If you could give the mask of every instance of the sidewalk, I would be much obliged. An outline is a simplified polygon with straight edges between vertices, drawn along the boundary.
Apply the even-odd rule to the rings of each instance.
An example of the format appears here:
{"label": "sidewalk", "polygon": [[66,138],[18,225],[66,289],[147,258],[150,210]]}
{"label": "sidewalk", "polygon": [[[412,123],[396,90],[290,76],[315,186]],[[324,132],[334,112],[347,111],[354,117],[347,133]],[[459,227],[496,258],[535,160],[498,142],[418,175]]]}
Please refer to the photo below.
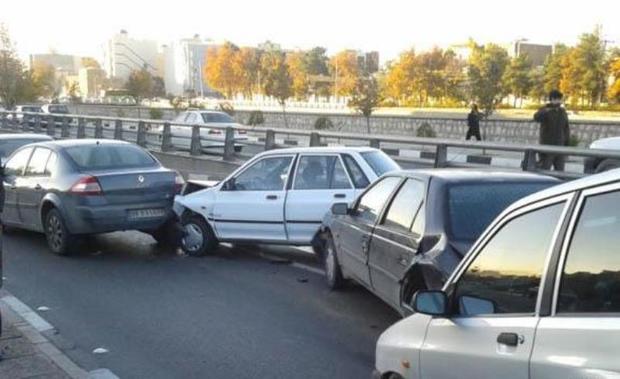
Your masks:
{"label": "sidewalk", "polygon": [[88,373],[77,366],[65,355],[53,345],[49,341],[24,319],[7,306],[4,302],[0,300],[0,310],[2,314],[2,334],[0,338],[0,378],[21,379],[69,379],[88,378]]}

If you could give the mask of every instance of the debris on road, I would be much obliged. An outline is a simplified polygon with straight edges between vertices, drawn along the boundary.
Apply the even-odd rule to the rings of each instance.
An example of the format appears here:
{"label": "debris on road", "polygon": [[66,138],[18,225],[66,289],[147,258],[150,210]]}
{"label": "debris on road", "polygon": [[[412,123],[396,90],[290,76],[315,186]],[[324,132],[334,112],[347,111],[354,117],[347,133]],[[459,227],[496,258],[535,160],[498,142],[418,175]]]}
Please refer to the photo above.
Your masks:
{"label": "debris on road", "polygon": [[110,352],[106,349],[101,347],[99,348],[97,348],[93,350],[93,354],[104,354]]}
{"label": "debris on road", "polygon": [[39,306],[36,311],[45,312],[50,310],[50,308],[46,306]]}

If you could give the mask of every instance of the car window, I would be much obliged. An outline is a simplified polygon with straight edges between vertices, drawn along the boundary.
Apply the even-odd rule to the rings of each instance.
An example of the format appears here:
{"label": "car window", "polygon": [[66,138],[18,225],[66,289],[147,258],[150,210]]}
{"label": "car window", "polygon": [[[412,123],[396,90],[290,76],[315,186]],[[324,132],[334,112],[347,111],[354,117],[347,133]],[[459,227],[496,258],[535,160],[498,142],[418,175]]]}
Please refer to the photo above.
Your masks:
{"label": "car window", "polygon": [[49,106],[48,109],[49,113],[68,114],[69,112],[67,107],[62,105],[58,105],[54,106]]}
{"label": "car window", "polygon": [[195,123],[197,120],[196,115],[193,113],[188,113],[185,120],[186,123]]}
{"label": "car window", "polygon": [[128,144],[90,144],[86,145],[82,145],[66,147],[65,150],[71,159],[81,170],[104,169],[116,169],[146,167],[152,167],[157,165],[157,162],[146,152],[142,149],[136,146]]}
{"label": "car window", "polygon": [[205,123],[235,123],[234,119],[227,114],[221,113],[201,113],[202,118]]}
{"label": "car window", "polygon": [[235,190],[248,191],[279,191],[283,190],[288,177],[289,170],[292,160],[292,156],[284,156],[282,157],[272,157],[264,158],[254,163],[235,178]]}
{"label": "car window", "polygon": [[5,165],[5,175],[10,176],[22,176],[25,169],[33,149],[31,147],[27,147],[21,150],[20,150],[13,155]]}
{"label": "car window", "polygon": [[400,168],[391,158],[381,151],[370,151],[368,152],[364,152],[360,154],[376,174],[378,176],[382,175],[389,172],[399,170]]}
{"label": "car window", "polygon": [[620,191],[616,191],[599,195],[591,196],[586,199],[569,246],[568,253],[563,270],[557,307],[557,312],[582,313],[593,313],[620,312]]}
{"label": "car window", "polygon": [[533,314],[535,310],[539,286],[545,262],[555,230],[565,204],[559,203],[519,216],[510,221],[495,234],[477,256],[457,282],[455,296],[459,315],[468,316],[484,314]]}
{"label": "car window", "polygon": [[360,189],[361,188],[366,188],[370,183],[368,179],[354,158],[347,154],[343,155],[342,156],[348,172],[351,177],[354,184],[356,188]]}
{"label": "car window", "polygon": [[351,185],[338,156],[302,156],[299,161],[293,189],[300,190],[313,190],[336,189],[350,189]]}
{"label": "car window", "polygon": [[454,240],[476,240],[496,217],[511,204],[521,198],[556,184],[555,182],[520,183],[516,182],[494,182],[490,181],[485,183],[477,183],[455,184],[449,186],[447,194],[449,233]]}
{"label": "car window", "polygon": [[45,167],[45,170],[44,175],[49,176],[53,175],[55,173],[56,169],[57,155],[55,152],[51,152],[49,158]]}
{"label": "car window", "polygon": [[41,176],[45,174],[45,168],[51,152],[51,150],[44,148],[37,147],[34,151],[26,169],[26,176]]}
{"label": "car window", "polygon": [[361,197],[358,203],[356,211],[357,217],[370,223],[374,223],[377,219],[383,207],[395,188],[402,179],[398,177],[387,177],[380,180]]}
{"label": "car window", "polygon": [[410,230],[416,215],[424,198],[424,183],[418,180],[412,179],[408,179],[399,190],[389,208],[386,216],[383,222],[384,226],[405,232]]}

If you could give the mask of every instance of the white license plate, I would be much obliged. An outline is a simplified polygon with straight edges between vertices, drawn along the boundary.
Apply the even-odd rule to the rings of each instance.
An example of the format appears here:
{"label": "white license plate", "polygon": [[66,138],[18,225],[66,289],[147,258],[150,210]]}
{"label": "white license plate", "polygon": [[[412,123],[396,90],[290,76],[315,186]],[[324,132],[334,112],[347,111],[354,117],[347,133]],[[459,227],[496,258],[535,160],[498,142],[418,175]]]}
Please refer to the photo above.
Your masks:
{"label": "white license plate", "polygon": [[138,219],[155,218],[159,218],[164,216],[165,214],[165,210],[163,209],[141,209],[137,210],[129,210],[128,213],[128,218],[131,219]]}

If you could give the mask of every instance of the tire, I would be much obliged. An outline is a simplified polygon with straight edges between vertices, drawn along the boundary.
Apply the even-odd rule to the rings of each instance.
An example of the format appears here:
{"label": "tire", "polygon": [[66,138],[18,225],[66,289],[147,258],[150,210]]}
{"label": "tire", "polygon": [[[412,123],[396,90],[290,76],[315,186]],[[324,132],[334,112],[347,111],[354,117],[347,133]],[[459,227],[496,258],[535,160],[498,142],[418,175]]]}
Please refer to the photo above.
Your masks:
{"label": "tire", "polygon": [[600,173],[614,169],[619,168],[620,168],[620,162],[616,160],[611,159],[607,159],[603,161],[596,167],[595,173]]}
{"label": "tire", "polygon": [[239,153],[242,152],[243,146],[234,146],[234,149],[235,153]]}
{"label": "tire", "polygon": [[335,245],[331,234],[327,234],[327,240],[325,246],[324,262],[326,282],[328,286],[331,290],[336,290],[342,288],[344,284],[344,277],[343,279],[341,268],[338,261]]}
{"label": "tire", "polygon": [[55,254],[60,255],[68,255],[72,246],[73,246],[75,239],[69,232],[60,213],[56,208],[52,208],[45,216],[45,233],[49,249]]}
{"label": "tire", "polygon": [[212,253],[217,247],[219,243],[211,228],[203,218],[196,215],[185,217],[184,218],[181,223],[185,235],[181,239],[181,248],[188,256],[201,256]]}
{"label": "tire", "polygon": [[174,222],[168,222],[156,230],[149,232],[148,233],[156,240],[157,244],[161,246],[175,248],[179,246],[181,242],[181,237],[180,232]]}

